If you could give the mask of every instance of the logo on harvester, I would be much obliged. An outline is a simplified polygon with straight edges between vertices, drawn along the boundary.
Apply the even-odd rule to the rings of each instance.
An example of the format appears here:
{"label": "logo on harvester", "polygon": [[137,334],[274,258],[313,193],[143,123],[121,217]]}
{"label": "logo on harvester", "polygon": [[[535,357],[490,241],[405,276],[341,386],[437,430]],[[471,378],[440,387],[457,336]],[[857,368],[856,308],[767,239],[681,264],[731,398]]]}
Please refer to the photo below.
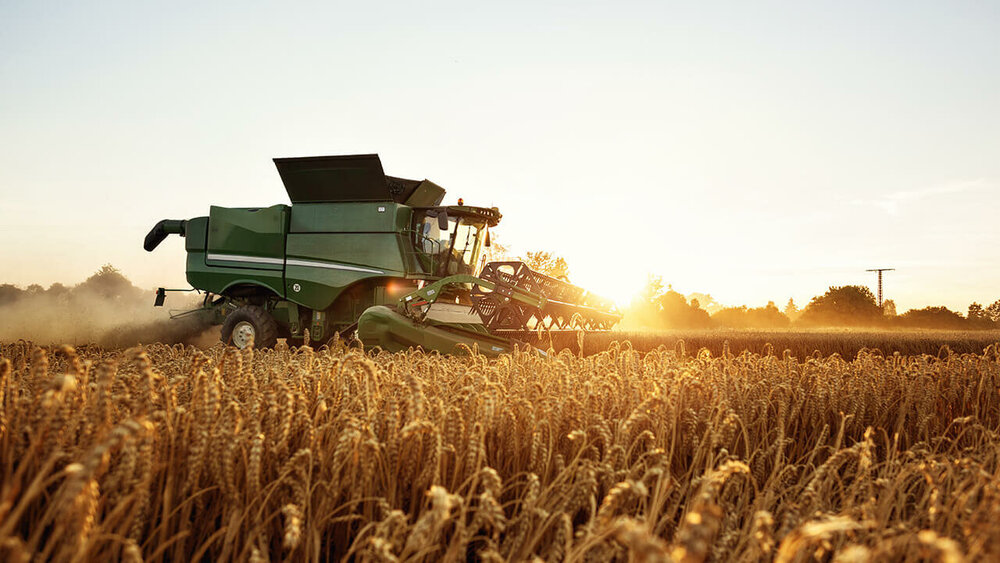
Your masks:
{"label": "logo on harvester", "polygon": [[292,290],[297,293],[301,291],[301,288],[300,284],[296,283],[295,282],[292,286]]}

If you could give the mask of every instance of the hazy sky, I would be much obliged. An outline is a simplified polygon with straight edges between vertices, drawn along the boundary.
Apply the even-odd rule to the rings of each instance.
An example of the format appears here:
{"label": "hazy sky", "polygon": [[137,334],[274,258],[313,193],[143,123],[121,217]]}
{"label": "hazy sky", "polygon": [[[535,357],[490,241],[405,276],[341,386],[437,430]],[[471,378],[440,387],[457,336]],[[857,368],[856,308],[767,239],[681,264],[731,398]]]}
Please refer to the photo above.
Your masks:
{"label": "hazy sky", "polygon": [[497,234],[516,251],[547,248],[567,257],[574,282],[621,299],[655,272],[681,292],[708,292],[725,304],[804,303],[831,285],[874,284],[873,267],[896,267],[886,278],[886,293],[901,309],[941,304],[964,312],[969,302],[991,303],[1000,294],[1000,2],[567,2],[421,3],[95,2],[91,4],[6,1],[0,7],[0,283],[77,283],[109,261],[140,285],[185,287],[182,242],[174,236],[152,254],[141,250],[142,238],[158,219],[204,216],[210,204],[251,207],[287,201],[271,157],[378,152],[389,175],[433,180],[470,204],[497,205],[505,215]]}

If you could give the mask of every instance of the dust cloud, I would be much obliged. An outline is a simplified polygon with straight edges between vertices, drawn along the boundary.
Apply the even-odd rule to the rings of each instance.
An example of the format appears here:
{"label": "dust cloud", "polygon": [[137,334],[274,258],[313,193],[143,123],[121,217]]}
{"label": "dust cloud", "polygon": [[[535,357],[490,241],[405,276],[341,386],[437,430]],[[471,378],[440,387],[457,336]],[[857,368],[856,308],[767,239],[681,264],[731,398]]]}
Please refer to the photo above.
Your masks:
{"label": "dust cloud", "polygon": [[207,347],[219,340],[219,330],[194,316],[176,319],[169,318],[171,310],[187,310],[200,305],[200,296],[193,294],[169,293],[164,307],[153,307],[155,291],[138,289],[113,266],[105,266],[85,281],[72,287],[57,283],[45,289],[37,285],[22,289],[9,284],[0,284],[0,341],[9,342],[24,339],[40,344],[96,344],[108,347],[122,347],[158,342],[170,344],[179,343]]}

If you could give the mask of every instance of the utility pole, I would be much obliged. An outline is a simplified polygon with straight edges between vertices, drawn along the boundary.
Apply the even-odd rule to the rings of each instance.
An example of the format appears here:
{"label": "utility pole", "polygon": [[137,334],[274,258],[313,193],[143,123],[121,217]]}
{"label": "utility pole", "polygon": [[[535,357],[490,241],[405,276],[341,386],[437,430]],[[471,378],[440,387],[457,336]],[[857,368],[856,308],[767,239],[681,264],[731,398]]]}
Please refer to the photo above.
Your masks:
{"label": "utility pole", "polygon": [[878,280],[878,290],[877,295],[879,308],[881,309],[883,305],[883,271],[893,271],[895,268],[877,268],[875,269],[868,269],[865,271],[872,272],[877,272]]}

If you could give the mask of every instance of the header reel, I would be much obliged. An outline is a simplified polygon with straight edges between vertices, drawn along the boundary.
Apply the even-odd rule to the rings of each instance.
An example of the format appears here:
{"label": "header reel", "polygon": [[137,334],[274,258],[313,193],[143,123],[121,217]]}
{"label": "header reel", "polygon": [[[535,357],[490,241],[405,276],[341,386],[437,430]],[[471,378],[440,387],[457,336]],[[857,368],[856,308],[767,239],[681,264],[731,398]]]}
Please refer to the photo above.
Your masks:
{"label": "header reel", "polygon": [[[607,331],[621,319],[613,303],[567,282],[531,270],[525,263],[517,261],[487,263],[480,274],[482,279],[493,284],[492,290],[484,284],[474,284],[470,295],[473,307],[491,333],[532,331],[541,328],[545,330],[568,330]],[[517,300],[512,298],[515,290],[541,297],[537,305]]]}

